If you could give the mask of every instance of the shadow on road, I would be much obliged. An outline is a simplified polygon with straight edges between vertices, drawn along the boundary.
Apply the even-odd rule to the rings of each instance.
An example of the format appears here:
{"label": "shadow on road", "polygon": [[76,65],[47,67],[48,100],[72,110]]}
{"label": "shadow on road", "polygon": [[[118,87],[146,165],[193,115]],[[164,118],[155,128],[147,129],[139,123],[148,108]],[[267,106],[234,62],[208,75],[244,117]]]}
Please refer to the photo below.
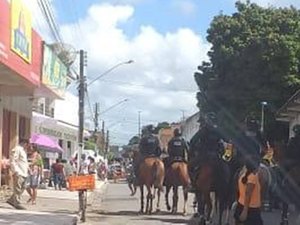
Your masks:
{"label": "shadow on road", "polygon": [[185,219],[175,218],[163,218],[151,217],[147,217],[145,218],[144,219],[144,220],[153,221],[159,221],[164,223],[177,224],[190,224],[189,218]]}
{"label": "shadow on road", "polygon": [[139,213],[135,211],[124,211],[110,212],[102,210],[95,210],[91,212],[95,213],[108,216],[135,216],[139,215]]}

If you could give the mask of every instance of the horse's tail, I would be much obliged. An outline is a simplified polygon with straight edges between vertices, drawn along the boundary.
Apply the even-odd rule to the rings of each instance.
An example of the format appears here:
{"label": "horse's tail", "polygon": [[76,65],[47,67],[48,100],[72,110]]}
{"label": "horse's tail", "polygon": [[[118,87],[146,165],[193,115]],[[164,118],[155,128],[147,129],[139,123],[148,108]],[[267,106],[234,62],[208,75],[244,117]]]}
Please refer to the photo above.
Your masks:
{"label": "horse's tail", "polygon": [[153,165],[153,173],[154,187],[159,189],[162,193],[163,191],[163,185],[165,173],[164,165],[162,161],[158,160],[156,160]]}

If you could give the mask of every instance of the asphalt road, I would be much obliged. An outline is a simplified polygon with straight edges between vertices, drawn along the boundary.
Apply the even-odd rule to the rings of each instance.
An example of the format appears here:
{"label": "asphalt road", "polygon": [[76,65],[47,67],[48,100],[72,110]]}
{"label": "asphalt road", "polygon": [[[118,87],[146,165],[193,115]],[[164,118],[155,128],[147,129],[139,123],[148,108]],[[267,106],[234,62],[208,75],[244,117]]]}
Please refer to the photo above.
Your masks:
{"label": "asphalt road", "polygon": [[[161,197],[161,212],[150,215],[138,214],[140,208],[139,189],[135,196],[130,196],[130,192],[127,186],[123,181],[119,183],[110,183],[105,187],[103,192],[96,195],[92,205],[89,208],[87,222],[84,224],[91,225],[97,224],[104,225],[133,225],[137,224],[142,225],[159,225],[178,224],[176,225],[185,224],[197,224],[197,220],[193,218],[193,210],[192,205],[193,195],[189,194],[188,215],[186,216],[181,215],[182,209],[182,192],[180,189],[179,198],[179,211],[178,215],[173,215],[167,212],[165,205],[164,194]],[[266,225],[280,225],[280,211],[269,212],[263,213],[264,223]],[[297,213],[291,213],[289,225],[300,225],[300,218],[297,222]],[[171,202],[172,193],[169,197]]]}

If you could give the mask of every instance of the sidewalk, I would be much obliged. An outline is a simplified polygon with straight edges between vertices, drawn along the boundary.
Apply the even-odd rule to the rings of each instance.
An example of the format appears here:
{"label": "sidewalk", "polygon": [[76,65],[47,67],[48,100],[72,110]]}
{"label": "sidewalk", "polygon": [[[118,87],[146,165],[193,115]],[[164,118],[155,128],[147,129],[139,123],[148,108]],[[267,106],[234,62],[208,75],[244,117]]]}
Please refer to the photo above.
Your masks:
{"label": "sidewalk", "polygon": [[[17,210],[12,207],[6,203],[2,199],[0,202],[0,224],[5,224],[18,225],[22,224],[31,225],[36,225],[41,224],[46,225],[50,224],[61,225],[73,225],[77,224],[78,219],[77,215],[78,207],[78,192],[70,192],[67,190],[58,191],[51,189],[38,189],[38,196],[36,205],[26,204],[26,202],[28,199],[28,194],[24,192],[22,201],[27,210]],[[96,184],[96,188],[95,193],[99,189],[101,189],[105,182],[97,181]],[[94,192],[88,192],[88,203],[90,203]]]}

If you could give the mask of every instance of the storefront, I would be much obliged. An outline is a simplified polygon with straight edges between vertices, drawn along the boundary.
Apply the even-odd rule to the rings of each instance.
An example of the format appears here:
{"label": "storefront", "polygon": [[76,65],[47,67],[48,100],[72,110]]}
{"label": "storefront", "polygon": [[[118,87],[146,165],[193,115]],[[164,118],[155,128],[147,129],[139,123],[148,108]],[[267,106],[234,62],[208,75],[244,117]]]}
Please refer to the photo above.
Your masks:
{"label": "storefront", "polygon": [[76,150],[78,141],[78,127],[70,125],[60,121],[55,120],[55,119],[44,116],[37,113],[33,113],[32,122],[32,134],[44,135],[50,138],[55,142],[62,148],[62,152],[57,151],[53,151],[50,147],[48,150],[46,148],[42,148],[42,154],[45,158],[46,165],[45,168],[53,162],[56,158],[60,157],[60,158],[69,160],[72,156]]}
{"label": "storefront", "polygon": [[294,135],[294,134],[292,130],[293,126],[297,124],[300,124],[300,90],[297,90],[295,94],[291,96],[285,104],[278,110],[276,119],[279,121],[284,122],[289,124],[289,135],[290,137]]}
{"label": "storefront", "polygon": [[[31,17],[30,13],[23,4],[21,0],[0,0],[0,89],[0,162],[5,161],[9,156],[10,151],[18,142],[22,138],[30,138],[32,110],[32,103],[34,91],[40,84],[40,74],[42,50],[42,42],[41,37],[31,28]],[[0,166],[1,173],[0,180],[0,184],[9,184],[9,179],[8,170],[1,170],[3,165]]]}

